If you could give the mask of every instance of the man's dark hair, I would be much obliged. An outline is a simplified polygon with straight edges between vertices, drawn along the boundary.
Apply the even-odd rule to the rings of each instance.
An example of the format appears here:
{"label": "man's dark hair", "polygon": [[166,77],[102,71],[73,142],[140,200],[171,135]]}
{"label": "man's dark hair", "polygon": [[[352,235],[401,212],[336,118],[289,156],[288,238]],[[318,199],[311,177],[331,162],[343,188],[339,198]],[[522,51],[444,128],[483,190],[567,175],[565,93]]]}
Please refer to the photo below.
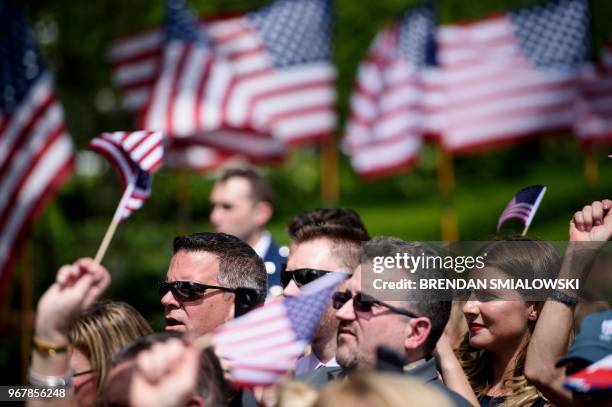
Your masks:
{"label": "man's dark hair", "polygon": [[[203,398],[205,406],[211,406],[218,407],[227,405],[227,396],[228,392],[227,385],[223,376],[223,370],[217,357],[211,348],[206,348],[201,352],[198,370],[198,375],[196,389],[196,393]],[[115,366],[123,362],[134,359],[139,353],[150,348],[156,343],[160,343],[165,342],[172,338],[183,339],[183,334],[176,332],[157,332],[137,339],[133,341],[117,353],[113,359],[112,364]]]}
{"label": "man's dark hair", "polygon": [[354,210],[346,208],[320,208],[313,211],[302,213],[293,218],[288,227],[288,232],[293,244],[299,244],[319,238],[325,238],[331,240],[335,245],[334,251],[342,261],[344,265],[352,271],[359,263],[359,252],[362,242],[369,240],[370,237],[360,217]]}
{"label": "man's dark hair", "polygon": [[[424,290],[405,290],[405,297],[406,307],[417,315],[427,317],[431,322],[431,331],[423,347],[424,354],[430,354],[434,349],[437,342],[442,334],[450,316],[452,303],[451,301],[432,298],[432,294]],[[428,244],[420,242],[407,242],[395,237],[375,237],[363,245],[362,262],[371,261],[376,257],[394,257],[398,252],[402,257],[405,253],[409,256],[441,256],[441,251]],[[427,273],[427,278],[434,279],[443,279],[448,276],[444,269],[431,267],[424,270],[417,270],[416,273]],[[405,272],[409,278],[414,276],[409,269],[401,269],[400,271]]]}
{"label": "man's dark hair", "polygon": [[258,172],[251,168],[230,168],[224,170],[219,177],[219,182],[225,182],[234,177],[240,177],[245,179],[249,182],[251,189],[251,195],[254,203],[263,202],[267,202],[273,205],[274,195],[273,190],[268,182]]}
{"label": "man's dark hair", "polygon": [[260,303],[264,301],[267,290],[267,276],[265,266],[262,260],[249,245],[233,235],[221,233],[202,232],[204,233],[195,233],[189,236],[179,236],[174,239],[173,251],[174,255],[180,251],[195,252],[205,252],[215,254],[219,259],[219,270],[218,281],[220,285],[231,288],[245,287],[255,289],[260,295]]}

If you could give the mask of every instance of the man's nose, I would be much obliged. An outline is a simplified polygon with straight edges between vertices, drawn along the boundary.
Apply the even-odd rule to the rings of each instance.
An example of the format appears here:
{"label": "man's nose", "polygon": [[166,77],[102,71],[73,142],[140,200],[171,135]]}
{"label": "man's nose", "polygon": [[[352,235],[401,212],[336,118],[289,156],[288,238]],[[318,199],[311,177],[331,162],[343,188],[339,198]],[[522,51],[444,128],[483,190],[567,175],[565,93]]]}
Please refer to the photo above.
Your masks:
{"label": "man's nose", "polygon": [[171,290],[169,290],[161,297],[161,302],[164,307],[174,307],[179,308],[180,306],[179,302],[176,299],[173,294]]}
{"label": "man's nose", "polygon": [[335,315],[338,320],[343,321],[351,321],[356,319],[356,314],[353,305],[353,300],[351,299],[344,304],[343,304],[341,308],[337,310]]}
{"label": "man's nose", "polygon": [[295,282],[295,281],[291,280],[288,285],[284,288],[283,293],[284,296],[289,297],[297,296],[301,294],[301,290],[300,289]]}

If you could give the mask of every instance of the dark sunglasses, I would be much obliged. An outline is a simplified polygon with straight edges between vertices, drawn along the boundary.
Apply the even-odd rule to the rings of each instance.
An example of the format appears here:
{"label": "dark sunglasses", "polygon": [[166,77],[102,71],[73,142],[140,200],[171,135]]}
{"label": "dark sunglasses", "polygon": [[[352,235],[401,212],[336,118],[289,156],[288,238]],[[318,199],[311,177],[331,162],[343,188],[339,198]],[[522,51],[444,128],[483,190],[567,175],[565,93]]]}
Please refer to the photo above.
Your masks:
{"label": "dark sunglasses", "polygon": [[382,306],[396,313],[413,318],[418,318],[418,316],[410,311],[400,308],[395,307],[391,305],[376,299],[366,294],[359,292],[354,296],[348,291],[343,292],[335,292],[332,297],[332,305],[337,311],[344,306],[349,300],[353,299],[353,307],[356,312],[371,312],[373,306],[376,305]]}
{"label": "dark sunglasses", "polygon": [[208,289],[216,289],[228,292],[235,292],[236,290],[231,288],[209,285],[193,281],[176,281],[170,282],[164,281],[158,283],[158,287],[160,298],[166,295],[167,291],[171,291],[175,298],[180,301],[193,301],[202,298]]}
{"label": "dark sunglasses", "polygon": [[286,270],[286,266],[284,263],[281,268],[281,283],[283,288],[286,288],[292,280],[293,280],[299,288],[327,274],[333,272],[331,271],[322,270],[307,268],[303,268],[292,270]]}

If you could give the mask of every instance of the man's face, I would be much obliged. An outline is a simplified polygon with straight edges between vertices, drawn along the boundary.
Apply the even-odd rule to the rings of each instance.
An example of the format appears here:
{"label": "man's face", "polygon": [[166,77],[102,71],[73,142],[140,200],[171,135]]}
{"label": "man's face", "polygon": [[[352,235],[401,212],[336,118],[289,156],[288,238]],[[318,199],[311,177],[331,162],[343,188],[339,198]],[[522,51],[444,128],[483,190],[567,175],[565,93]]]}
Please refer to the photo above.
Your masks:
{"label": "man's face", "polygon": [[[318,238],[298,244],[291,244],[290,248],[290,252],[287,263],[287,270],[289,271],[304,268],[320,269],[321,270],[334,271],[345,268],[342,262],[333,252],[334,244],[331,240],[324,238]],[[318,330],[315,334],[313,341],[322,338],[333,337],[336,330],[338,322],[334,316],[335,312],[331,306],[328,306],[322,316]],[[292,279],[283,292],[285,296],[295,296],[300,294],[300,290]]]}
{"label": "man's face", "polygon": [[[357,312],[353,307],[352,298],[336,311],[336,317],[339,321],[337,333],[337,343],[336,358],[338,363],[346,370],[367,370],[374,369],[376,364],[376,349],[380,346],[385,346],[403,355],[405,351],[404,347],[405,331],[407,324],[407,317],[397,314],[382,306],[374,305],[370,312]],[[354,296],[361,291],[361,266],[359,266],[344,287],[339,288],[340,291],[347,290]],[[396,301],[385,301],[390,304],[402,308],[401,303]]]}
{"label": "man's face", "polygon": [[212,209],[210,216],[210,220],[215,232],[220,232],[233,235],[248,243],[252,244],[250,240],[254,232],[259,228],[263,227],[260,217],[257,212],[257,205],[253,200],[251,193],[251,187],[247,179],[240,177],[233,177],[223,182],[217,182],[213,188],[210,198]]}
{"label": "man's face", "polygon": [[[233,318],[233,294],[216,289],[208,289],[201,298],[193,301],[180,301],[173,295],[172,291],[168,291],[161,299],[165,314],[166,330],[171,330],[183,332],[187,331],[202,335],[210,332],[218,326]],[[218,279],[219,267],[219,257],[209,252],[190,252],[181,250],[172,257],[166,278],[168,282],[179,281],[194,281],[204,284],[220,286]]]}

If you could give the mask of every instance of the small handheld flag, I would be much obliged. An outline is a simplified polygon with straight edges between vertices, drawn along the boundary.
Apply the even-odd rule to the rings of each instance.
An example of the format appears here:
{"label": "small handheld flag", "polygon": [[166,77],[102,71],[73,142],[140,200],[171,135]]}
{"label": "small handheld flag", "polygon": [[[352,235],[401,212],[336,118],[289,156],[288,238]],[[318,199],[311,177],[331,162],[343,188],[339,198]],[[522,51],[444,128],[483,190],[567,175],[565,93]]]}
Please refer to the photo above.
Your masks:
{"label": "small handheld flag", "polygon": [[90,142],[89,147],[108,158],[118,171],[122,181],[123,193],[112,220],[94,260],[99,263],[102,259],[119,222],[125,220],[136,210],[142,207],[145,200],[150,196],[152,175],[161,165],[163,160],[162,132],[137,131],[135,132],[122,132],[104,133]]}
{"label": "small handheld flag", "polygon": [[525,226],[522,235],[526,234],[536,212],[546,191],[546,187],[539,185],[527,187],[519,191],[512,199],[502,213],[498,221],[497,228],[498,232],[504,222],[510,219],[518,219],[522,221]]}
{"label": "small handheld flag", "polygon": [[610,355],[576,373],[571,375],[566,379],[565,386],[571,390],[583,393],[610,391],[612,391],[612,355]]}
{"label": "small handheld flag", "polygon": [[319,321],[328,304],[336,285],[348,277],[347,273],[335,272],[326,275],[302,287],[302,295],[273,300],[264,306],[225,324],[217,329],[212,340],[218,356],[228,361],[231,366],[230,373],[233,384],[239,387],[248,387],[273,384],[295,367],[295,362],[304,352],[319,325]]}

